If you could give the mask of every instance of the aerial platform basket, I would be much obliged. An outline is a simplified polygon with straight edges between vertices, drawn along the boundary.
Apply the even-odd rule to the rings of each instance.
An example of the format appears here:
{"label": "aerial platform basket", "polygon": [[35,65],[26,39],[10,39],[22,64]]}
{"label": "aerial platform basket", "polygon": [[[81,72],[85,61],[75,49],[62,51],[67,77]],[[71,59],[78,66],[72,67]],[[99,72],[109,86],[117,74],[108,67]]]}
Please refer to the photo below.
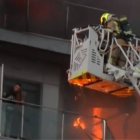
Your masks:
{"label": "aerial platform basket", "polygon": [[106,62],[105,58],[106,52],[110,51],[110,47],[113,43],[110,32],[106,30],[102,29],[97,29],[96,27],[92,27],[88,27],[83,29],[74,29],[74,34],[72,35],[71,46],[71,53],[70,68],[68,74],[68,80],[70,84],[76,85],[81,87],[85,87],[90,89],[101,93],[110,94],[121,97],[126,97],[134,95],[135,89],[130,85],[129,81],[128,83],[123,81],[124,80],[118,81],[115,80],[114,74],[109,73],[109,71],[106,71],[108,66],[110,71],[110,68],[115,69],[115,73],[118,69],[119,73],[119,76],[121,75],[122,76],[126,75],[126,70],[123,70],[112,65]]}

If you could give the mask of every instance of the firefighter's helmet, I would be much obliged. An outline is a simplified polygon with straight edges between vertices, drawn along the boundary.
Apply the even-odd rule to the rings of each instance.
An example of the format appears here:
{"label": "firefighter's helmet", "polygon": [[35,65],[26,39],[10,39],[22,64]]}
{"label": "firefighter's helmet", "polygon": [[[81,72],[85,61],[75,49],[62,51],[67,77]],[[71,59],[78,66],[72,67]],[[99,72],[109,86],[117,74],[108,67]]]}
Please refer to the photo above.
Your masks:
{"label": "firefighter's helmet", "polygon": [[100,19],[100,24],[103,25],[106,23],[112,18],[113,14],[109,13],[106,13],[102,14],[102,15]]}

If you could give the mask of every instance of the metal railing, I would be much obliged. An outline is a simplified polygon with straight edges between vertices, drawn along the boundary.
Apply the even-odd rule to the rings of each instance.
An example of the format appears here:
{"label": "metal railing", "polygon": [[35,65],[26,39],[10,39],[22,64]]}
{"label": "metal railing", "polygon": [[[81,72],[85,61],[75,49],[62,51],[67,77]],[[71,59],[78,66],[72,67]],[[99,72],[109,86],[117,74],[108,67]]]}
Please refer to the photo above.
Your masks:
{"label": "metal railing", "polygon": [[[24,139],[24,138],[29,140],[32,139],[42,140],[43,139],[48,140],[52,139],[56,140],[61,139],[59,140],[74,139],[87,139],[92,140],[95,138],[101,140],[106,140],[108,136],[107,137],[108,130],[107,125],[107,121],[104,119],[99,117],[99,116],[83,114],[77,112],[69,111],[62,109],[56,109],[45,106],[34,104],[28,102],[12,100],[3,97],[2,92],[3,94],[3,80],[4,70],[4,66],[3,63],[0,67],[0,75],[1,79],[0,84],[1,90],[0,105],[0,136],[8,137],[12,137],[20,139]],[[101,135],[96,134],[93,129],[95,128],[98,127],[98,131],[100,131]],[[75,125],[76,122],[76,127]]]}
{"label": "metal railing", "polygon": [[[63,140],[68,139],[75,139],[73,138],[81,139],[83,138],[91,140],[95,137],[98,139],[102,140],[106,140],[107,123],[106,120],[101,118],[97,116],[93,116],[77,113],[70,111],[65,111],[61,109],[55,109],[44,106],[29,103],[25,102],[12,101],[8,99],[4,98],[0,98],[2,102],[2,106],[1,115],[2,113],[1,122],[1,136],[20,138],[35,139],[39,139],[39,140],[43,139],[47,140],[48,139],[59,139]],[[97,125],[101,127],[98,131],[102,133],[101,137],[96,134],[96,133],[92,132],[92,128],[96,127]],[[81,118],[81,122],[79,122],[78,127],[74,127],[73,122],[78,119],[76,118]],[[86,125],[86,129],[82,129],[80,125],[83,123]],[[16,131],[14,130],[12,129],[16,129]],[[16,125],[17,127],[13,126]],[[27,133],[30,132],[30,134]],[[94,120],[99,120],[97,121]],[[52,133],[53,130],[53,135]]]}
{"label": "metal railing", "polygon": [[[83,21],[80,26],[85,26],[85,21],[87,21],[87,26],[90,22],[92,24],[93,20],[93,16],[95,12],[96,11],[100,13],[107,11],[106,9],[103,9],[91,6],[74,3],[67,1],[59,2],[55,2],[47,0],[44,1],[24,0],[21,3],[15,2],[4,2],[0,5],[1,6],[0,15],[0,28],[4,28],[17,31],[27,32],[31,32],[35,33],[42,34],[59,37],[62,38],[67,38],[71,37],[71,31],[74,25],[70,23],[76,22],[73,24],[77,24],[77,21],[74,21],[73,16],[73,11],[75,11],[75,17],[83,19],[80,21]],[[84,11],[88,13],[86,14],[81,17],[81,12],[80,14],[79,9]],[[50,26],[53,29],[50,33]],[[53,15],[49,14],[53,12]],[[54,16],[58,16],[55,19]],[[54,6],[51,8],[52,4]],[[36,7],[37,8],[39,9],[37,11]],[[57,29],[59,28],[59,32]],[[55,32],[52,31],[56,30]],[[97,15],[94,16],[97,17]],[[91,19],[89,17],[90,15]],[[43,16],[40,15],[42,14]],[[18,18],[18,23],[17,21]]]}

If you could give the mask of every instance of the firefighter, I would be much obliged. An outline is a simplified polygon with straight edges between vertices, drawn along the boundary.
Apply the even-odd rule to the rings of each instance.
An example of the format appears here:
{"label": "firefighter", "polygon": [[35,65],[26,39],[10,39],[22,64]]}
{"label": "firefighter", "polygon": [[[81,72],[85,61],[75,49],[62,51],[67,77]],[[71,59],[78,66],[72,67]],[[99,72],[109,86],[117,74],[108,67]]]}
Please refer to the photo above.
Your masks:
{"label": "firefighter", "polygon": [[119,19],[119,21],[120,27],[122,31],[121,32],[121,37],[127,42],[132,40],[133,36],[132,29],[130,28],[130,24],[128,22],[128,18],[125,16],[121,16]]}
{"label": "firefighter", "polygon": [[115,17],[114,14],[109,13],[105,13],[101,15],[100,22],[102,26],[103,24],[103,27],[109,29],[110,31],[111,32],[112,32],[114,36],[118,38],[122,38],[126,41],[129,41],[131,37],[132,38],[133,37],[132,30],[130,27],[130,24],[128,22],[128,18],[126,16],[122,16],[119,18]]}
{"label": "firefighter", "polygon": [[[102,14],[102,15],[100,19],[100,24],[104,27],[102,28],[107,28],[112,34],[113,36],[117,38],[117,41],[126,53],[127,50],[129,45],[128,44],[129,39],[130,41],[130,37],[132,33],[132,30],[131,32],[130,27],[128,23],[127,17],[124,16],[120,18],[120,19],[114,16],[113,14],[109,13],[106,13]],[[118,66],[122,68],[125,65],[126,61],[126,60],[123,54],[122,54],[120,49],[115,45],[113,45],[112,53],[111,55],[111,59],[108,61],[113,65]]]}
{"label": "firefighter", "polygon": [[103,25],[103,27],[109,29],[109,31],[113,33],[113,35],[117,37],[120,33],[121,32],[119,24],[119,19],[112,14],[110,13],[105,13],[101,16],[100,21],[101,25]]}

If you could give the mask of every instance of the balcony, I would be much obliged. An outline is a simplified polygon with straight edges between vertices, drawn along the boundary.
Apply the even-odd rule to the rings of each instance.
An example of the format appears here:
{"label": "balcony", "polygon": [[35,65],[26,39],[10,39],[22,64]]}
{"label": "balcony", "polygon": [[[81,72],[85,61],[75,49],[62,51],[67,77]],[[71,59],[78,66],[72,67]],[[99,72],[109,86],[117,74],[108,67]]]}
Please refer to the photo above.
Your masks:
{"label": "balcony", "polygon": [[74,139],[87,139],[91,140],[95,138],[98,139],[107,140],[105,139],[111,138],[111,134],[108,128],[107,123],[104,119],[100,118],[97,117],[99,116],[89,116],[76,113],[67,111],[57,110],[37,105],[23,102],[11,101],[3,98],[1,101],[2,106],[1,107],[1,126],[0,124],[1,130],[1,139],[18,139],[33,140],[31,139],[44,140],[52,140],[50,139],[56,140],[61,139],[59,140]]}
{"label": "balcony", "polygon": [[109,129],[106,120],[97,116],[90,116],[87,114],[82,114],[75,112],[70,111],[61,109],[56,109],[45,106],[34,104],[27,102],[21,101],[23,102],[21,102],[6,98],[3,98],[2,93],[3,95],[3,83],[4,65],[2,64],[0,68],[0,80],[1,78],[0,85],[1,96],[0,99],[0,139],[5,140],[12,140],[16,139],[21,140],[31,140],[35,139],[40,140],[63,140],[72,139],[70,140],[79,139],[91,140],[100,139],[105,140],[109,138],[112,139],[111,131]]}
{"label": "balcony", "polygon": [[98,8],[87,6],[80,4],[72,3],[68,1],[59,1],[39,0],[35,0],[37,1],[31,0],[23,0],[19,2],[18,0],[13,0],[9,1],[3,1],[0,5],[0,28],[4,28],[9,30],[21,32],[27,32],[46,35],[53,36],[60,38],[69,39],[71,38],[72,29],[76,27],[82,27],[86,26],[90,24],[98,24],[98,20],[102,12],[106,11],[106,10]]}

